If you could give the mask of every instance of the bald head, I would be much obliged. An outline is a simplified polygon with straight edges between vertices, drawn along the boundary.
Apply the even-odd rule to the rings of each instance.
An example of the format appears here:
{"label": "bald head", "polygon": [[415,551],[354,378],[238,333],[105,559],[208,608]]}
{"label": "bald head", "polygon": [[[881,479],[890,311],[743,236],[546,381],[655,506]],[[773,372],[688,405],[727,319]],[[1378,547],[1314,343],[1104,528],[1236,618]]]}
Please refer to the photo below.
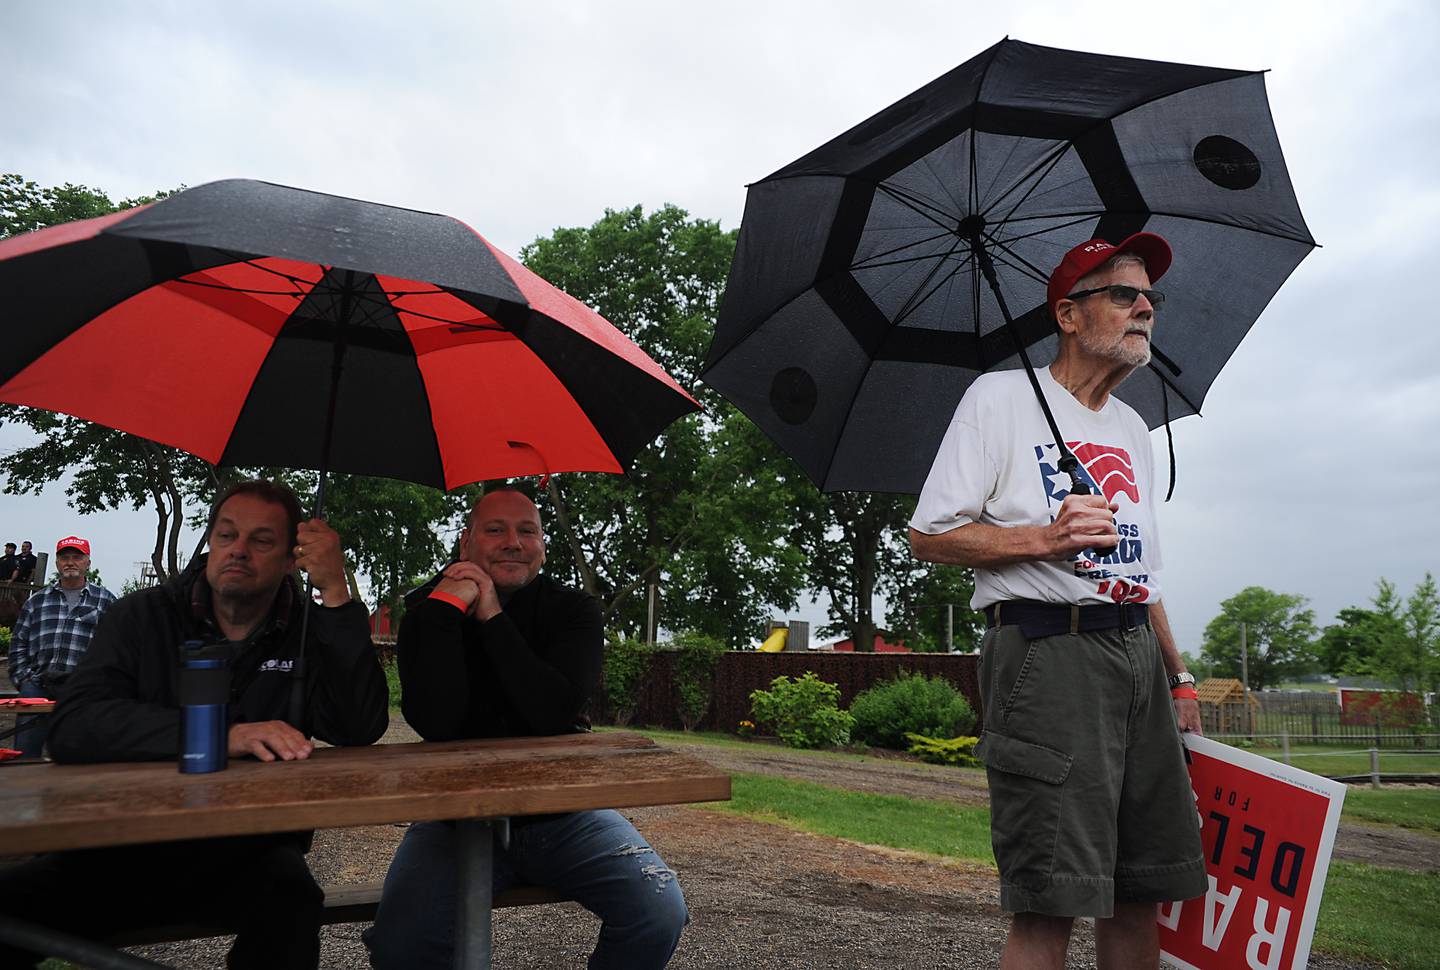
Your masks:
{"label": "bald head", "polygon": [[545,547],[538,509],[530,499],[515,489],[501,489],[487,493],[473,508],[460,541],[461,556],[486,571],[501,594],[512,592],[534,581],[545,561]]}

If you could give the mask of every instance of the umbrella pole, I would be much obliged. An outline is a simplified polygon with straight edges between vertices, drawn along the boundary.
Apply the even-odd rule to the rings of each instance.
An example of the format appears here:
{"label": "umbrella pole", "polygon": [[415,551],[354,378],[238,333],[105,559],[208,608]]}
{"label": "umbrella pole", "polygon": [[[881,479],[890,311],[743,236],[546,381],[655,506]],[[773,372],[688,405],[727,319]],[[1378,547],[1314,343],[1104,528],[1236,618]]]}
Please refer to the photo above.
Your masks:
{"label": "umbrella pole", "polygon": [[[351,311],[351,298],[355,275],[351,270],[345,273],[346,286],[342,289],[338,325],[338,333],[333,347],[331,376],[322,443],[321,461],[312,518],[323,518],[329,463],[337,405],[338,391],[346,347],[345,334]],[[302,730],[305,710],[305,656],[310,612],[313,604],[313,583],[307,575],[304,595],[299,646],[291,673],[290,694],[288,708],[288,722],[298,730]]]}
{"label": "umbrella pole", "polygon": [[1059,452],[1058,468],[1070,476],[1072,494],[1087,495],[1092,493],[1089,486],[1079,475],[1079,461],[1067,447],[1040,385],[1033,366],[1001,290],[991,257],[984,247],[977,233],[970,236],[972,251],[975,255],[981,270],[993,292],[1033,390],[1043,412]]}

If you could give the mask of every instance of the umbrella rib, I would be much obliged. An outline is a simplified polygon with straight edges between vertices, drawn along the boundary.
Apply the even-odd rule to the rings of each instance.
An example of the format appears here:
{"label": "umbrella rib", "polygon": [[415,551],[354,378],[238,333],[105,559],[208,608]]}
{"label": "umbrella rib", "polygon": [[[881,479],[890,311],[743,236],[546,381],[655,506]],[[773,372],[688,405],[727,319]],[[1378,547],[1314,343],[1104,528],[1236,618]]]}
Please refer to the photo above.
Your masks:
{"label": "umbrella rib", "polygon": [[973,125],[969,133],[969,206],[966,213],[975,213],[979,211],[979,200],[976,131]]}
{"label": "umbrella rib", "polygon": [[876,184],[877,191],[881,191],[890,196],[896,201],[920,215],[948,232],[954,232],[955,228],[930,214],[931,212],[955,220],[954,214],[947,212],[923,199],[904,191],[889,183],[882,182]]}
{"label": "umbrella rib", "polygon": [[[1005,243],[1010,243],[1040,236],[1049,233],[1065,229],[1075,225],[1083,224],[1101,213],[1091,213],[1062,224],[1052,225],[1030,232],[1018,234],[1007,237]],[[1009,226],[1008,222],[999,225]],[[1034,219],[1043,217],[1030,217]],[[998,235],[996,240],[999,245]]]}
{"label": "umbrella rib", "polygon": [[1171,380],[1166,377],[1155,365],[1154,359],[1146,365],[1157,375],[1157,376],[1163,384],[1167,386],[1172,390],[1189,406],[1196,415],[1200,415],[1200,408]]}
{"label": "umbrella rib", "polygon": [[[1071,145],[1067,142],[1057,147],[1049,161],[1037,162],[1036,166],[1004,192],[986,212],[995,211],[1007,197],[1022,185],[1029,181],[1029,186],[1019,200],[1018,199],[1005,216],[997,221],[1001,223],[1007,222],[1034,192],[1059,162]],[[1040,171],[1043,167],[1045,171]]]}
{"label": "umbrella rib", "polygon": [[949,253],[937,261],[935,266],[918,285],[896,314],[891,322],[891,326],[898,326],[938,291],[941,286],[959,272],[968,262],[969,256],[952,270],[922,297],[920,293],[930,282],[940,270],[944,262],[954,255],[957,248],[964,243],[958,236]]}
{"label": "umbrella rib", "polygon": [[180,277],[170,281],[196,287],[222,290],[228,292],[250,295],[272,295],[283,296],[301,300],[308,294],[292,291],[271,291],[212,283]]}
{"label": "umbrella rib", "polygon": [[[1000,179],[1001,174],[1010,161],[1017,153],[1023,139],[1017,137],[1012,142],[1011,148],[1006,158],[1000,165],[996,166],[995,173],[987,187],[987,192],[993,190],[996,184]],[[975,132],[971,133],[972,145],[975,139]],[[978,195],[977,193],[977,209],[978,207]]]}
{"label": "umbrella rib", "polygon": [[[320,280],[310,281],[276,269],[272,267],[262,265],[252,258],[244,258],[236,261],[265,273],[279,277],[297,285],[304,285],[310,287],[319,286]],[[332,268],[318,264],[312,264],[319,266],[322,271],[321,281],[325,278],[323,274]]]}
{"label": "umbrella rib", "polygon": [[1220,220],[1196,215],[1163,211],[1151,211],[1147,210],[1147,214],[1153,216],[1161,216],[1221,226],[1226,228],[1247,231],[1273,238],[1302,243],[1312,247],[1320,246],[1313,239],[1300,237]]}
{"label": "umbrella rib", "polygon": [[[878,266],[891,265],[891,263],[875,261],[907,249],[927,244],[954,234],[950,231],[943,231],[938,233],[868,256],[863,260],[852,264],[851,269],[872,268]],[[910,259],[918,259],[929,258],[925,256],[910,257]],[[906,227],[895,227],[900,230]]]}
{"label": "umbrella rib", "polygon": [[957,210],[961,209],[963,205],[962,200],[956,198],[950,187],[935,166],[929,155],[920,160],[934,181],[940,188],[944,195]]}
{"label": "umbrella rib", "polygon": [[980,356],[980,368],[982,372],[988,369],[989,363],[985,358],[985,347],[982,339],[981,302],[981,273],[971,273],[972,287],[973,314],[975,345]]}
{"label": "umbrella rib", "polygon": [[987,234],[987,238],[992,242],[995,248],[997,257],[1002,253],[1016,262],[1011,262],[1002,258],[999,260],[1012,269],[1030,276],[1040,282],[1048,282],[1049,275],[1016,253],[992,235]]}
{"label": "umbrella rib", "polygon": [[944,256],[931,253],[880,262],[871,262],[867,260],[865,263],[855,264],[850,268],[853,270],[872,269],[890,266],[905,265],[911,263],[929,260],[936,260],[943,261],[955,251],[953,249]]}

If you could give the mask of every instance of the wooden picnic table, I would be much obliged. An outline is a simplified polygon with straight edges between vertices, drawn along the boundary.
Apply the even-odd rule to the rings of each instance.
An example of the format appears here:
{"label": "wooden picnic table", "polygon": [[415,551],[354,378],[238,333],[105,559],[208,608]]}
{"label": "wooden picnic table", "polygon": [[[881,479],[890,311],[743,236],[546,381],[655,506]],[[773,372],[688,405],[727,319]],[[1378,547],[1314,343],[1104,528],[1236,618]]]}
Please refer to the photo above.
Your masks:
{"label": "wooden picnic table", "polygon": [[307,760],[273,764],[237,758],[224,772],[181,775],[173,762],[91,764],[87,765],[19,764],[0,769],[0,855],[186,839],[431,820],[455,820],[459,823],[462,908],[457,934],[457,968],[489,966],[492,821],[523,815],[722,800],[730,798],[730,777],[691,756],[666,750],[641,735],[609,733],[317,749]]}

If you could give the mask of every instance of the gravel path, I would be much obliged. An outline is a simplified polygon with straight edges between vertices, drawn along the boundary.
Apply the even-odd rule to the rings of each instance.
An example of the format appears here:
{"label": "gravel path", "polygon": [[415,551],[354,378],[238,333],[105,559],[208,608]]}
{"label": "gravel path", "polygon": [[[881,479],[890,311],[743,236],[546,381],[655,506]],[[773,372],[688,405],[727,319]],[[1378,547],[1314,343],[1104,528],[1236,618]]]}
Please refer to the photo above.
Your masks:
{"label": "gravel path", "polygon": [[[681,877],[693,918],[671,966],[674,970],[803,970],[807,968],[942,968],[972,970],[997,966],[1007,920],[999,910],[995,874],[987,867],[852,843],[692,807],[664,807],[627,812]],[[774,774],[848,788],[984,804],[984,780],[981,774],[887,758],[821,759],[766,745],[741,748],[666,742],[726,770]],[[599,921],[574,904],[502,910],[495,914],[496,970],[549,970],[584,967]],[[309,860],[321,883],[363,882],[382,878],[404,825],[320,831]],[[1345,825],[1338,857],[1380,861],[1380,856],[1419,851],[1423,866],[1440,870],[1440,838],[1408,843],[1409,832]],[[175,966],[221,969],[229,940],[219,939],[145,948],[136,952]],[[327,928],[322,938],[322,968],[342,970],[367,966],[359,925]],[[1069,967],[1094,966],[1091,926],[1078,922]],[[1319,956],[1310,962],[1315,970],[1375,970],[1372,965]],[[398,720],[384,740],[391,743],[416,739]]]}

